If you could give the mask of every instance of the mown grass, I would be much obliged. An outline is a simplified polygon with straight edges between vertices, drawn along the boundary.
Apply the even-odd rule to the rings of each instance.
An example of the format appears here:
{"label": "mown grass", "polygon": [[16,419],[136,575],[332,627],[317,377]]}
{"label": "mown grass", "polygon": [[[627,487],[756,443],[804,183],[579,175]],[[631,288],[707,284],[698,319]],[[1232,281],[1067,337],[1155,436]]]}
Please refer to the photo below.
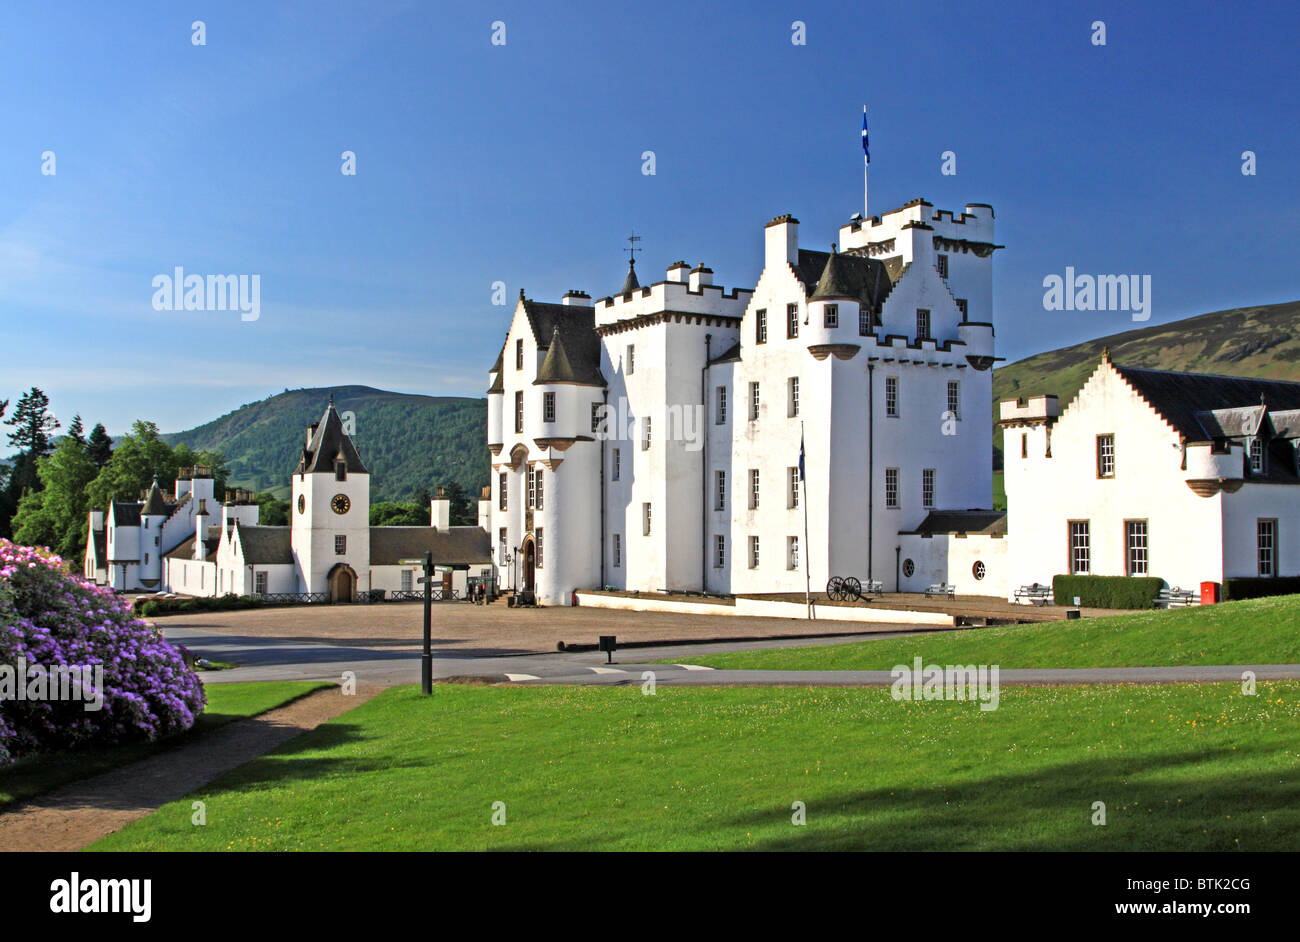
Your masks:
{"label": "mown grass", "polygon": [[[651,697],[632,687],[480,687],[439,685],[430,699],[407,687],[391,690],[92,845],[96,850],[685,850],[786,849],[971,850],[1300,850],[1300,682],[1260,683],[1257,696],[1245,696],[1235,684],[1009,688],[996,711],[983,712],[972,702],[896,702],[885,688],[662,687]],[[199,797],[207,806],[206,826],[192,825],[190,802]],[[793,802],[806,805],[806,826],[792,824]],[[1093,825],[1094,802],[1106,803],[1106,824]],[[505,825],[491,823],[495,802],[504,802]]]}
{"label": "mown grass", "polygon": [[84,749],[30,757],[0,768],[0,812],[9,805],[35,796],[65,784],[93,776],[188,742],[227,723],[267,711],[328,685],[308,682],[215,683],[206,686],[207,706],[192,728],[185,733],[152,743],[137,743]]}
{"label": "mown grass", "polygon": [[834,645],[741,651],[690,657],[692,663],[726,669],[849,670],[888,670],[898,664],[911,664],[917,655],[930,664],[995,664],[1002,668],[1075,668],[1180,665],[1300,664],[1300,594],[1203,606],[1048,623],[920,634],[911,637]]}

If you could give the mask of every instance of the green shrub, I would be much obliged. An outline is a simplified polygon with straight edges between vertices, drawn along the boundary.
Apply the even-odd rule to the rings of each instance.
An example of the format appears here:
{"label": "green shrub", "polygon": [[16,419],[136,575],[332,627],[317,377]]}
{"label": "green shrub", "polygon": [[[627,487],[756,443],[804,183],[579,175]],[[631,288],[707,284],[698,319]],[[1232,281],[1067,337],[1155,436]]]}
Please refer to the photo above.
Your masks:
{"label": "green shrub", "polygon": [[201,597],[178,599],[150,599],[138,600],[136,604],[140,615],[148,617],[174,614],[241,609],[260,607],[265,603],[258,596],[237,596],[233,594],[227,594],[219,597]]}
{"label": "green shrub", "polygon": [[1272,578],[1227,578],[1223,580],[1222,599],[1228,601],[1300,593],[1300,577],[1274,577]]}
{"label": "green shrub", "polygon": [[1053,582],[1054,599],[1057,605],[1073,605],[1073,597],[1079,597],[1083,606],[1101,608],[1124,609],[1149,609],[1154,607],[1154,601],[1165,584],[1161,578],[1061,574],[1054,577]]}

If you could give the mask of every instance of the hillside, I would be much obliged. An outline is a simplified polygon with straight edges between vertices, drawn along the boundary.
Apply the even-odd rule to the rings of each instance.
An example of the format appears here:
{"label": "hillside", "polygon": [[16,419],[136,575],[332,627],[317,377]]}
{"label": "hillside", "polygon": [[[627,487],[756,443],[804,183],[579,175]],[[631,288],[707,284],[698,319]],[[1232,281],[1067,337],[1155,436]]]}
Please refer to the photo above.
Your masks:
{"label": "hillside", "polygon": [[[1062,409],[1071,401],[1096,366],[1104,347],[1109,347],[1112,359],[1123,365],[1160,369],[1300,381],[1300,300],[1278,304],[1218,311],[1156,326],[1145,327],[1038,354],[995,370],[993,381],[993,416],[996,423],[999,400],[1051,392],[1059,396]],[[995,467],[1001,467],[1000,437],[995,426]]]}
{"label": "hillside", "polygon": [[169,443],[224,451],[230,470],[230,485],[288,496],[291,474],[305,442],[306,426],[319,420],[333,391],[338,412],[355,414],[355,443],[371,475],[371,501],[410,499],[441,484],[458,481],[473,500],[488,480],[488,453],[486,449],[486,401],[478,398],[436,397],[388,392],[361,385],[288,391],[242,407],[197,428],[164,436]]}

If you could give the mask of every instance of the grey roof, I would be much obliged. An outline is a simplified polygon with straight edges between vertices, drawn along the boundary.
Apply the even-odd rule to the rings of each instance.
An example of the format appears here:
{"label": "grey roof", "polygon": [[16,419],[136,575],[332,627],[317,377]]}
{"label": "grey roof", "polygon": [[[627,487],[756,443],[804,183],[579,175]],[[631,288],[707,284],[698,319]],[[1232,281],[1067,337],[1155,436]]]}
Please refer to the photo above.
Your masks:
{"label": "grey roof", "polygon": [[336,458],[342,458],[349,473],[368,473],[353,443],[343,430],[342,423],[331,399],[310,443],[304,447],[302,455],[294,473],[334,472]]}
{"label": "grey roof", "polygon": [[962,533],[981,533],[993,535],[1001,535],[1007,533],[1006,513],[1002,511],[974,509],[970,510],[932,510],[912,533],[926,535]]}
{"label": "grey roof", "polygon": [[714,364],[737,361],[741,360],[741,346],[738,341],[722,353],[708,361],[710,365]]}
{"label": "grey roof", "polygon": [[600,370],[600,340],[595,331],[595,308],[582,305],[552,304],[524,299],[523,304],[538,348],[548,349],[557,334],[562,339],[563,353],[568,362],[570,378],[563,381],[584,385],[605,386],[606,381]]}
{"label": "grey roof", "polygon": [[494,378],[492,383],[487,392],[490,394],[495,393],[504,393],[504,387],[503,380],[505,344],[490,372],[494,373]]}
{"label": "grey roof", "polygon": [[847,264],[839,253],[833,251],[826,263],[813,293],[809,299],[818,301],[825,300],[858,300],[858,286],[847,270]]}
{"label": "grey roof", "polygon": [[432,527],[389,527],[370,528],[370,565],[397,565],[403,559],[423,559],[427,551],[432,551],[434,563],[445,565],[488,563],[492,561],[490,540],[486,531],[476,526],[457,526],[442,530]]}
{"label": "grey roof", "polygon": [[628,273],[619,294],[624,295],[631,293],[632,291],[639,290],[640,286],[634,268],[634,260],[630,260]]}
{"label": "grey roof", "polygon": [[1280,437],[1291,439],[1300,439],[1300,410],[1287,410],[1269,411],[1268,417],[1276,435]]}
{"label": "grey roof", "polygon": [[126,503],[120,503],[112,501],[112,512],[113,522],[116,526],[139,527],[141,520],[141,506],[140,502]]}
{"label": "grey roof", "polygon": [[567,384],[605,386],[604,379],[597,368],[593,377],[589,371],[580,376],[575,370],[565,348],[559,326],[557,325],[545,358],[539,370],[534,384],[563,383]]}
{"label": "grey roof", "polygon": [[1287,411],[1300,409],[1300,383],[1206,374],[1163,371],[1122,366],[1112,363],[1121,377],[1187,441],[1196,442],[1244,434],[1240,432],[1227,432],[1212,421],[1208,429],[1200,419],[1207,413],[1228,414],[1222,410],[1247,409],[1265,404],[1269,410]]}
{"label": "grey roof", "polygon": [[[851,298],[877,311],[894,286],[885,265],[876,259],[853,254],[839,253],[831,274],[837,297]],[[808,295],[814,295],[832,257],[831,253],[803,249],[799,249],[798,260],[795,270]]]}
{"label": "grey roof", "polygon": [[[173,559],[194,560],[195,536],[190,536],[172,550],[165,554],[165,558]],[[220,544],[221,525],[208,527],[204,542],[208,558],[214,557]]]}
{"label": "grey roof", "polygon": [[1247,407],[1201,411],[1195,414],[1197,421],[1211,438],[1251,436],[1257,435],[1267,410],[1262,404]]}
{"label": "grey roof", "polygon": [[176,504],[169,504],[164,498],[155,478],[152,484],[141,512],[142,515],[153,516],[168,516]]}
{"label": "grey roof", "polygon": [[290,564],[294,562],[291,546],[291,526],[257,526],[241,524],[236,520],[235,527],[243,553],[244,563],[269,565],[280,564]]}

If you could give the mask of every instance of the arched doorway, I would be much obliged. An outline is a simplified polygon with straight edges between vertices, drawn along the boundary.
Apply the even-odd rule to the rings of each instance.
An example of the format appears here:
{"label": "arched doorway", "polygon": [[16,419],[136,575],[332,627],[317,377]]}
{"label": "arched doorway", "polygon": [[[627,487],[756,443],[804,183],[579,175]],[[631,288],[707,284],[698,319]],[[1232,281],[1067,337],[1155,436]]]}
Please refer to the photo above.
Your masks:
{"label": "arched doorway", "polygon": [[535,592],[535,542],[531,536],[525,539],[522,551],[523,555],[522,570],[523,583],[522,591],[530,593]]}
{"label": "arched doorway", "polygon": [[351,567],[345,564],[338,564],[331,571],[328,578],[328,583],[331,602],[354,602],[357,585],[357,575]]}

